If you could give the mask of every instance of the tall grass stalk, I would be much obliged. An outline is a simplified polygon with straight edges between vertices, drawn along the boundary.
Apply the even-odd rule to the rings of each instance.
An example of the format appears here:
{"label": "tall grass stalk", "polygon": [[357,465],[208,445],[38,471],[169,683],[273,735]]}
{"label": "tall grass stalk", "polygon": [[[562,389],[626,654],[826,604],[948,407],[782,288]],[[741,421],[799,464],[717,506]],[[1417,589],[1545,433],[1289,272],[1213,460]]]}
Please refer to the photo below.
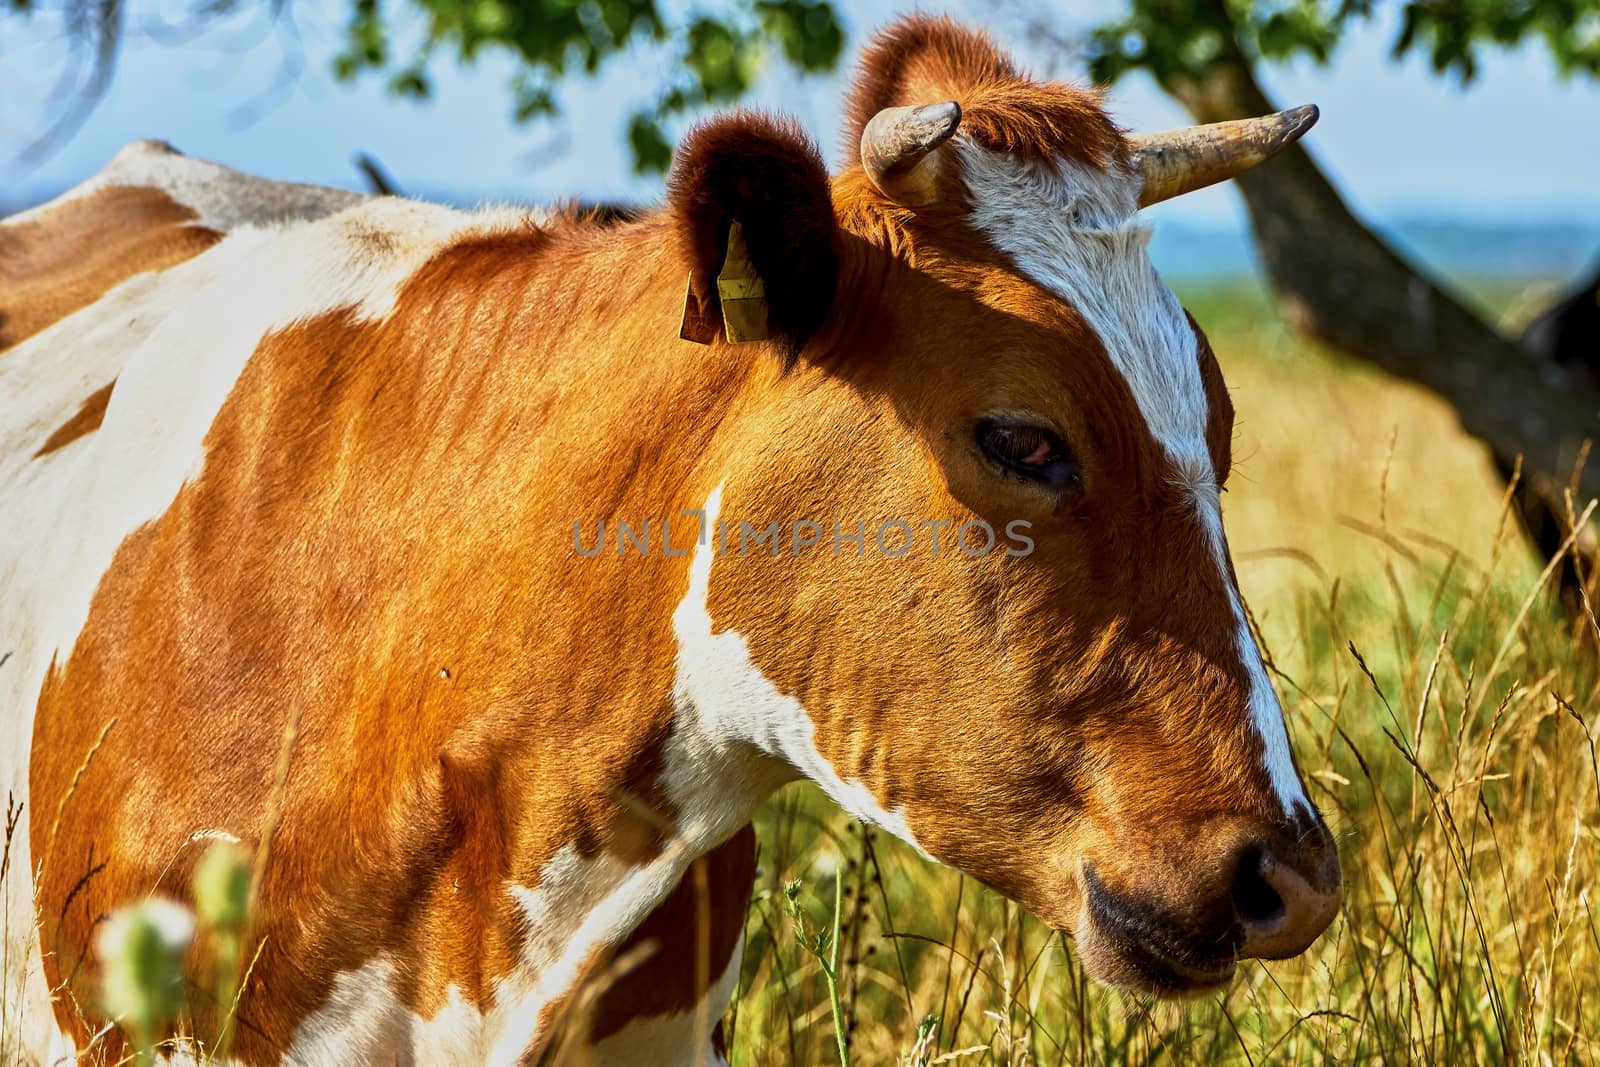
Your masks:
{"label": "tall grass stalk", "polygon": [[812,933],[800,896],[801,888],[800,881],[790,881],[785,890],[786,904],[797,940],[814,958],[824,978],[833,1025],[836,1052],[841,1067],[849,1067],[850,1055],[847,1029],[840,990],[840,949],[843,927],[843,864],[834,867],[834,891],[831,926]]}

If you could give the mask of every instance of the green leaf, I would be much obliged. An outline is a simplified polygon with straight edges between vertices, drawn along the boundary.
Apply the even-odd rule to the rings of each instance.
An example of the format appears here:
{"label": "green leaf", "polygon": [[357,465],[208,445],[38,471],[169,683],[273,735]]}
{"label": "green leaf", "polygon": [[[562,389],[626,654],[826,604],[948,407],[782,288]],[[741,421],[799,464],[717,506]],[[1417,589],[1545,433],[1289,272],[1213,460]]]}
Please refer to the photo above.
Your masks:
{"label": "green leaf", "polygon": [[408,68],[397,73],[391,78],[388,87],[389,91],[398,96],[406,97],[416,100],[427,100],[431,95],[431,84],[425,73],[418,68]]}
{"label": "green leaf", "polygon": [[551,85],[541,82],[536,83],[520,77],[513,80],[513,117],[517,123],[524,124],[536,118],[552,116],[557,113],[557,106]]}
{"label": "green leaf", "polygon": [[837,62],[844,45],[844,32],[831,5],[823,0],[758,0],[753,9],[761,18],[763,31],[780,44],[787,59],[803,71],[813,72],[831,69]]}
{"label": "green leaf", "polygon": [[656,116],[640,111],[631,118],[628,129],[628,140],[633,152],[635,173],[642,174],[665,172],[670,165],[672,157],[672,146],[667,140]]}
{"label": "green leaf", "polygon": [[[1319,64],[1326,64],[1353,20],[1370,18],[1376,0],[1128,0],[1123,14],[1092,28],[1087,36],[1087,55],[1091,76],[1106,85],[1136,70],[1148,70],[1161,84],[1202,77],[1219,62],[1231,61],[1235,49],[1246,58],[1285,63],[1304,56]],[[1395,60],[1419,50],[1436,72],[1471,80],[1477,73],[1484,47],[1517,47],[1531,41],[1542,41],[1561,71],[1600,75],[1600,0],[1408,0],[1403,4],[1391,54]]]}

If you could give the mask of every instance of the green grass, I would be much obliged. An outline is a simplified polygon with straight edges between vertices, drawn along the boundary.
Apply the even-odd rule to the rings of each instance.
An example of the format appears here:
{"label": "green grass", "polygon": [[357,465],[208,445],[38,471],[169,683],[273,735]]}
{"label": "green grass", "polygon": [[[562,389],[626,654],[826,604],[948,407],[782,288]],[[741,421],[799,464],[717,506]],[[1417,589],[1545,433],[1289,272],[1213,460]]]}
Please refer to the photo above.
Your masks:
{"label": "green grass", "polygon": [[834,907],[833,870],[843,864],[841,991],[852,1063],[1087,1064],[1600,1063],[1600,923],[1594,898],[1600,855],[1600,779],[1593,748],[1600,731],[1594,631],[1560,616],[1509,516],[1485,455],[1436,400],[1352,360],[1295,340],[1253,288],[1215,286],[1184,294],[1222,359],[1239,411],[1227,520],[1240,574],[1272,659],[1307,784],[1336,832],[1346,877],[1347,904],[1331,929],[1299,960],[1246,964],[1226,992],[1186,1004],[1160,1003],[1107,990],[1086,979],[1065,939],[956,871],[933,867],[890,837],[849,822],[812,786],[789,787],[760,812],[761,872],[750,908],[740,998],[724,1020],[737,1066],[837,1062],[825,975],[783,921],[784,886],[799,879],[818,917]]}

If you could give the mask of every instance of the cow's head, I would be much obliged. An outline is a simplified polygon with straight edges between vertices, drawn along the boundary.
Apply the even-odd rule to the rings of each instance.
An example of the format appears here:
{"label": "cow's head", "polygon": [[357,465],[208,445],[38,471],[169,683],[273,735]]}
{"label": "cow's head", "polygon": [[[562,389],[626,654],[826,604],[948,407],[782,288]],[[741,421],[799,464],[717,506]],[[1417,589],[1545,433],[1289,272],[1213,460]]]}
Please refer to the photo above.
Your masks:
{"label": "cow's head", "polygon": [[[671,203],[699,303],[713,312],[731,222],[738,221],[763,285],[775,351],[740,348],[749,396],[703,461],[720,480],[716,565],[697,559],[688,606],[709,616],[701,647],[683,649],[688,695],[744,721],[750,740],[817,780],[846,806],[1015,898],[1075,938],[1089,970],[1110,983],[1167,993],[1206,988],[1228,979],[1238,958],[1283,958],[1301,952],[1330,922],[1341,894],[1337,855],[1294,765],[1281,710],[1251,633],[1223,534],[1220,496],[1229,475],[1233,409],[1208,341],[1149,265],[1138,207],[1234,174],[1293,140],[1315,116],[1307,109],[1248,124],[1126,139],[1087,90],[1025,80],[987,39],[941,21],[900,22],[870,49],[854,95],[852,140],[862,161],[830,182],[816,153],[792,127],[747,115],[704,126],[679,155]],[[779,554],[748,535],[779,523]]]}

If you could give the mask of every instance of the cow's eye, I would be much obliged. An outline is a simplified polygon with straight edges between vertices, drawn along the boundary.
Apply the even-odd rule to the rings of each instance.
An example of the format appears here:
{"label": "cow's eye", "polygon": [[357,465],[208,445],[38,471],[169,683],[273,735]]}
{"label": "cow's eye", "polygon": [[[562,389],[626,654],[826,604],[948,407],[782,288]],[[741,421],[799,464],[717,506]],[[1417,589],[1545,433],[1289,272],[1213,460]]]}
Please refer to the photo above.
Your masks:
{"label": "cow's eye", "polygon": [[978,424],[976,434],[980,449],[1005,472],[1054,488],[1075,487],[1079,481],[1080,473],[1066,446],[1054,431],[1036,424],[1006,419],[985,419]]}

